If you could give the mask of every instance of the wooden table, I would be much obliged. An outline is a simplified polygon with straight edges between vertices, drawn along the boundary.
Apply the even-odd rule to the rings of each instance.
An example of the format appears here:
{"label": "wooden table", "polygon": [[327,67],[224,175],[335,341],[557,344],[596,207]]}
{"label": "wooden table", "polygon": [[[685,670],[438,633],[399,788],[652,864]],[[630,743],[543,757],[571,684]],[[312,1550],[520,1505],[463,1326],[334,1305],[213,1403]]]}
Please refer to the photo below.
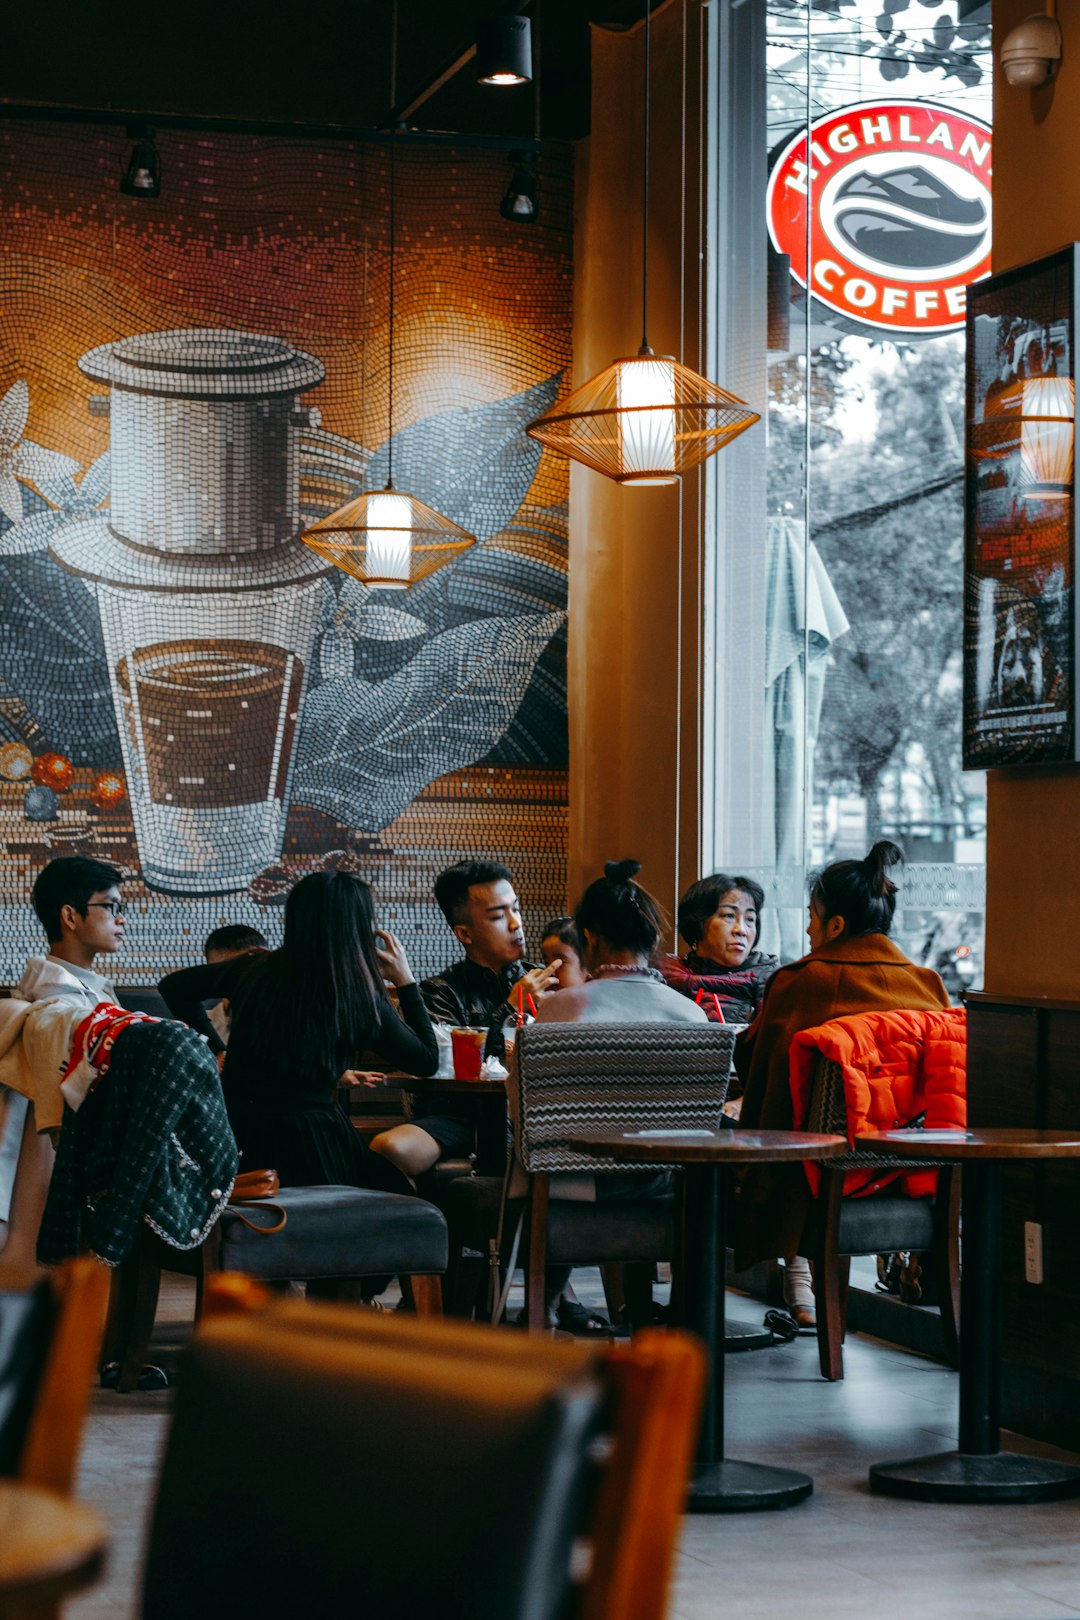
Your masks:
{"label": "wooden table", "polygon": [[895,1130],[857,1138],[858,1149],[963,1165],[962,1252],[959,1382],[959,1449],[871,1466],[870,1486],[883,1494],[943,1502],[1037,1501],[1080,1495],[1080,1467],[1000,1450],[999,1396],[1000,1366],[1001,1162],[1080,1157],[1080,1134],[1030,1129]]}
{"label": "wooden table", "polygon": [[[463,1080],[455,1078],[423,1078],[400,1074],[388,1075],[388,1082],[421,1096],[472,1096],[477,1099],[476,1168],[477,1175],[502,1176],[506,1168],[508,1146],[507,1101],[505,1082],[500,1079]],[[423,1129],[423,1119],[415,1121]]]}
{"label": "wooden table", "polygon": [[799,1132],[739,1130],[634,1133],[600,1130],[576,1133],[568,1144],[596,1156],[638,1165],[678,1165],[686,1172],[680,1180],[680,1262],[684,1284],[686,1325],[704,1339],[713,1370],[707,1384],[695,1472],[687,1502],[692,1512],[748,1511],[791,1506],[811,1495],[812,1479],[796,1471],[724,1458],[724,1363],[723,1310],[727,1207],[731,1167],[742,1164],[830,1158],[847,1150],[849,1144],[842,1136]]}
{"label": "wooden table", "polygon": [[66,1499],[50,1491],[5,1478],[0,1481],[0,1616],[29,1616],[38,1612],[48,1616],[65,1595],[87,1584],[102,1568],[108,1537],[106,1525],[98,1513],[87,1505]]}

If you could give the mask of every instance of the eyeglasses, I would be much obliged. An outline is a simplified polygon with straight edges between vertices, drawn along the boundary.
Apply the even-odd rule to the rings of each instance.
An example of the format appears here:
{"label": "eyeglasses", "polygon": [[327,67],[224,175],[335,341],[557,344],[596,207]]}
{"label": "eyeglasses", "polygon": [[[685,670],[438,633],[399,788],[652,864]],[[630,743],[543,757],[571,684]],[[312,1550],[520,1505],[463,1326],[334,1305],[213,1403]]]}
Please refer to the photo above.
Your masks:
{"label": "eyeglasses", "polygon": [[124,903],[119,900],[109,900],[102,902],[88,902],[88,907],[95,907],[108,910],[115,920],[124,914]]}

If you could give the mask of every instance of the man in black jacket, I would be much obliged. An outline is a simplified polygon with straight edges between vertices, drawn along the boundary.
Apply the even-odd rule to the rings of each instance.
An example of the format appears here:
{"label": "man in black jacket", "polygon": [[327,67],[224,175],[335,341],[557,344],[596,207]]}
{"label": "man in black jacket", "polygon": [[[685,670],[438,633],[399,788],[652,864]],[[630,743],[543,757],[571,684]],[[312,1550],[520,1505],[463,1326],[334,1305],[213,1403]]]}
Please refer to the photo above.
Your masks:
{"label": "man in black jacket", "polygon": [[[503,1024],[517,1015],[519,994],[527,1011],[530,997],[536,1006],[553,987],[559,962],[540,968],[526,962],[520,905],[508,867],[494,861],[467,861],[445,869],[435,880],[435,897],[452,931],[464,949],[464,957],[421,984],[421,992],[433,1022],[456,1027],[485,1027],[488,1031],[485,1053],[503,1056]],[[442,1157],[465,1157],[474,1150],[478,1106],[474,1098],[442,1096],[428,1100],[413,1098],[413,1121],[380,1134],[369,1144],[413,1179],[433,1167]]]}

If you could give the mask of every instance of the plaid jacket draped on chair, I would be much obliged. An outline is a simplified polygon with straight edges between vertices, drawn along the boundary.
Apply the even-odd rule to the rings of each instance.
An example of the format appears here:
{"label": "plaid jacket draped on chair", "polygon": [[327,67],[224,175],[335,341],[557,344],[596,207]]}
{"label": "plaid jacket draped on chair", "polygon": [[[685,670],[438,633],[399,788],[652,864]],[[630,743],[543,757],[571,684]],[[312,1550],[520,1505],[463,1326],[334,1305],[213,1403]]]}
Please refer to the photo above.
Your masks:
{"label": "plaid jacket draped on chair", "polygon": [[86,1247],[109,1266],[119,1264],[130,1252],[143,1221],[176,1249],[190,1249],[201,1245],[226,1205],[238,1167],[238,1152],[225,1108],[216,1061],[200,1037],[186,1026],[169,1020],[131,1025],[118,1037],[107,1077],[76,1113],[66,1109],[49,1193],[38,1238],[38,1262],[54,1266]]}

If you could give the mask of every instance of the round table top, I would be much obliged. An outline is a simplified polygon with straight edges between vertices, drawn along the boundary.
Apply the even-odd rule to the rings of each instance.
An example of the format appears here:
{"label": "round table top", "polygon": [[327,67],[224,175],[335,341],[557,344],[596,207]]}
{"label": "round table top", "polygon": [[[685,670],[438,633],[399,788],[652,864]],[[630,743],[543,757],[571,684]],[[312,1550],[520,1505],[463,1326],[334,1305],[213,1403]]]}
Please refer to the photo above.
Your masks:
{"label": "round table top", "polygon": [[387,1077],[389,1083],[406,1090],[436,1094],[506,1095],[505,1080],[485,1077],[474,1080],[469,1080],[452,1077],[416,1077],[408,1075],[394,1075]]}
{"label": "round table top", "polygon": [[873,1151],[879,1150],[893,1156],[940,1160],[993,1159],[1029,1160],[1080,1156],[1080,1133],[1020,1128],[972,1128],[967,1130],[958,1129],[894,1130],[858,1136],[855,1143],[859,1150]]}
{"label": "round table top", "polygon": [[64,1589],[75,1586],[96,1572],[106,1547],[109,1533],[103,1519],[92,1507],[66,1499],[50,1491],[6,1478],[0,1481],[0,1600],[32,1596],[51,1583],[60,1583]]}
{"label": "round table top", "polygon": [[651,1162],[669,1164],[801,1161],[828,1158],[848,1151],[848,1141],[840,1135],[772,1130],[658,1130],[650,1132],[626,1132],[615,1129],[598,1129],[593,1131],[583,1130],[566,1138],[569,1146],[620,1161]]}

